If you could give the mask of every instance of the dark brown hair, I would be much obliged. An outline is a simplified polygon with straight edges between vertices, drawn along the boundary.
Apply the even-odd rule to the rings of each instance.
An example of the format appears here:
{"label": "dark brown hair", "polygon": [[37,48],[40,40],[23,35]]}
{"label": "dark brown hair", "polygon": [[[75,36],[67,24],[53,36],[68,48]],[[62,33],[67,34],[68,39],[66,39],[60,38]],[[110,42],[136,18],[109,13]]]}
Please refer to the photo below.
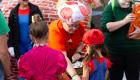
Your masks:
{"label": "dark brown hair", "polygon": [[97,45],[93,47],[92,45],[91,48],[92,46],[91,50],[92,49],[89,55],[86,55],[85,59],[84,57],[84,61],[88,62],[89,61],[90,61],[95,53],[97,53],[96,50],[97,49],[101,49],[101,53],[104,57],[109,58],[109,52],[106,46],[102,44],[101,45]]}
{"label": "dark brown hair", "polygon": [[48,27],[46,23],[43,21],[39,21],[41,22],[36,22],[31,24],[30,27],[30,33],[34,38],[39,39],[45,39],[47,36],[48,31]]}

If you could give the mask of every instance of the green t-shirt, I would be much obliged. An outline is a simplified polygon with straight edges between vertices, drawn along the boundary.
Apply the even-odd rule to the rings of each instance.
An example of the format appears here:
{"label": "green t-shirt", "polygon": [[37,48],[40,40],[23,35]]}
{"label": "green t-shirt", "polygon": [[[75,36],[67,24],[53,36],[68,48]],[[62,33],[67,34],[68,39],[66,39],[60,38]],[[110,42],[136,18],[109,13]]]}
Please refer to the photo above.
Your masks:
{"label": "green t-shirt", "polygon": [[8,33],[10,29],[9,28],[7,23],[1,11],[0,12],[0,36]]}

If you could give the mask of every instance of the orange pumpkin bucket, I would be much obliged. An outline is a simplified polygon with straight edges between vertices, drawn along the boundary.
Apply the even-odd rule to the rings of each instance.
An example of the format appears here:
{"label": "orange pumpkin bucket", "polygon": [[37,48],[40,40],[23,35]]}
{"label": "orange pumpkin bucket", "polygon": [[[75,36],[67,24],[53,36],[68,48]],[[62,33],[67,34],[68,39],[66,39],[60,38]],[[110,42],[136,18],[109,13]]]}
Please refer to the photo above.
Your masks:
{"label": "orange pumpkin bucket", "polygon": [[135,17],[134,21],[131,22],[129,29],[128,34],[132,33],[135,29],[135,27],[140,27],[140,4],[137,4],[133,6],[133,8],[132,13],[133,13]]}

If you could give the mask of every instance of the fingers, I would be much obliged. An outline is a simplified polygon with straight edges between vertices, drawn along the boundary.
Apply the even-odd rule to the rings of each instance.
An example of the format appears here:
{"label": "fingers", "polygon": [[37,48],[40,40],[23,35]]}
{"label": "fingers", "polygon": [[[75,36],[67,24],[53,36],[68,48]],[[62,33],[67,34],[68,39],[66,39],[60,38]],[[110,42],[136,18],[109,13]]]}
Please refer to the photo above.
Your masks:
{"label": "fingers", "polygon": [[129,36],[130,39],[137,39],[139,37],[140,33],[138,33],[134,31],[135,32],[130,33]]}
{"label": "fingers", "polygon": [[130,39],[139,39],[140,37],[140,28],[136,26],[133,27],[135,27],[135,31],[131,33],[128,35]]}
{"label": "fingers", "polygon": [[135,17],[133,14],[129,14],[128,16],[128,20],[133,21],[134,21]]}
{"label": "fingers", "polygon": [[134,21],[135,17],[134,14],[131,13],[127,15],[124,19],[125,22],[128,23],[132,21]]}
{"label": "fingers", "polygon": [[133,32],[129,34],[129,39],[130,37],[131,36],[136,32]]}
{"label": "fingers", "polygon": [[72,61],[74,62],[78,60],[82,57],[80,54],[77,53],[72,56]]}
{"label": "fingers", "polygon": [[135,39],[137,37],[134,35],[129,36],[130,39]]}

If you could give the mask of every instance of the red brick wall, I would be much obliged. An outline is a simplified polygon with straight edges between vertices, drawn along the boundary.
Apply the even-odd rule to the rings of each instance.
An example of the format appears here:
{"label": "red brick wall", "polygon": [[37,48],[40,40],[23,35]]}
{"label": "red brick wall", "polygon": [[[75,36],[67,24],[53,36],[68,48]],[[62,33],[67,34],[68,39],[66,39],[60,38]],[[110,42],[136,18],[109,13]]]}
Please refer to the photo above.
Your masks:
{"label": "red brick wall", "polygon": [[[58,0],[28,0],[34,4],[38,5],[40,9],[41,10],[46,22],[49,23],[53,20],[57,19],[58,17],[56,13],[56,5]],[[0,5],[0,8],[4,14],[4,15],[6,18],[7,19],[11,10],[18,2],[18,0],[3,0],[2,3],[2,5]],[[107,3],[109,1],[107,0],[103,0]]]}
{"label": "red brick wall", "polygon": [[[59,17],[57,15],[56,12],[56,8],[57,0],[28,0],[34,4],[38,5],[40,9],[41,10],[46,22],[49,23],[51,23],[49,22],[55,19]],[[18,2],[18,0],[4,0],[2,1],[2,5],[0,5],[0,7],[2,11],[3,12],[5,17],[6,17],[6,20],[9,16],[9,14],[11,10]]]}

